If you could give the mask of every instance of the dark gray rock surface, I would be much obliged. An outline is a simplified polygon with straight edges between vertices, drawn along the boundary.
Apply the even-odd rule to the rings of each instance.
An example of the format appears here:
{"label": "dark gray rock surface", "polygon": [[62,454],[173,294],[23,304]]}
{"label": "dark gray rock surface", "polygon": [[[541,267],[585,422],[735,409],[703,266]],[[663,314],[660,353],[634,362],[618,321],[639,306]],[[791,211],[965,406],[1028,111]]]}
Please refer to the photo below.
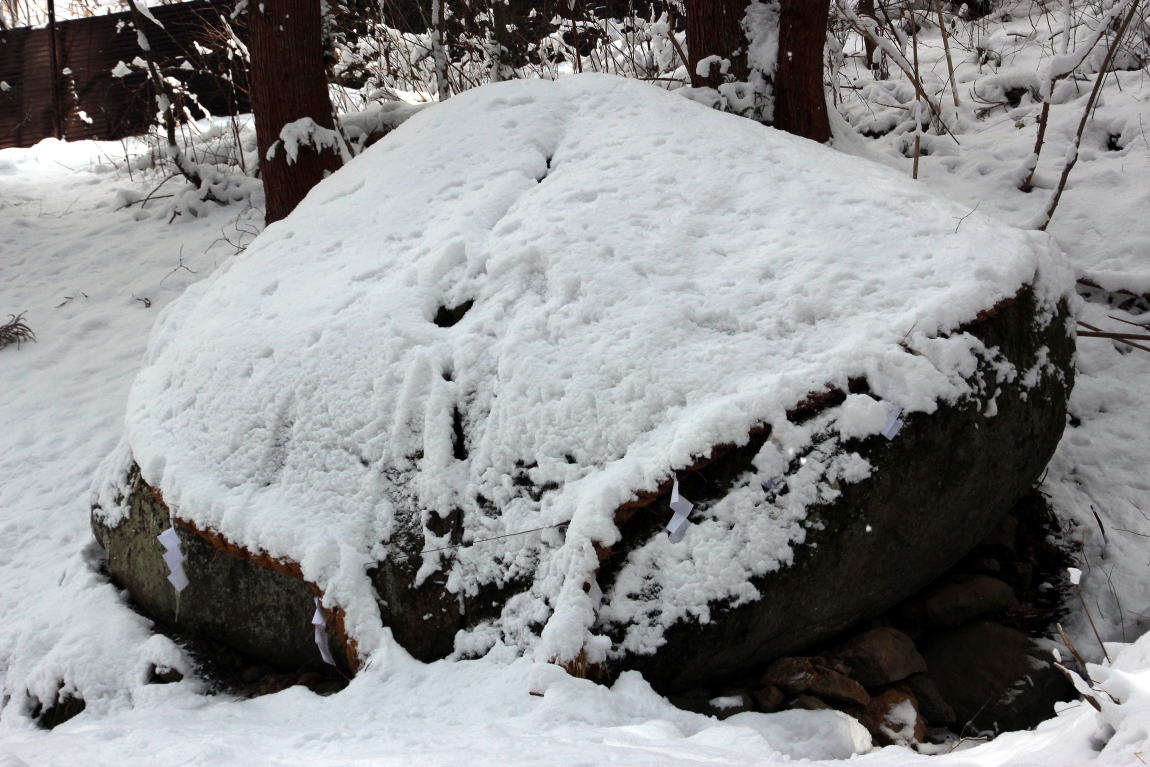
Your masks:
{"label": "dark gray rock surface", "polygon": [[750,668],[832,637],[856,623],[885,611],[947,570],[995,529],[1010,508],[1037,480],[1058,443],[1065,424],[1065,404],[1072,384],[1074,339],[1067,329],[1067,310],[1045,325],[1035,322],[1036,308],[1031,290],[1024,288],[1016,298],[968,327],[969,332],[1000,352],[1022,372],[1035,366],[1041,349],[1058,372],[1040,377],[1034,388],[1026,389],[1018,381],[997,385],[987,366],[975,374],[995,398],[997,413],[987,417],[985,400],[974,398],[954,404],[941,404],[935,414],[913,414],[895,440],[873,437],[851,446],[874,466],[869,478],[843,488],[834,503],[811,509],[808,542],[797,548],[792,565],[754,580],[762,598],[730,609],[716,604],[710,623],[681,622],[666,632],[666,643],[652,656],[628,658],[627,665],[641,670],[658,689],[681,689],[724,677],[737,677]]}
{"label": "dark gray rock surface", "polygon": [[925,614],[930,626],[937,628],[947,628],[959,626],[981,617],[987,617],[1006,612],[1016,607],[1018,603],[1010,586],[1001,580],[985,575],[977,575],[963,581],[944,585],[925,599]]}
{"label": "dark gray rock surface", "polygon": [[1052,716],[1055,702],[1072,699],[1076,695],[1070,683],[1053,664],[1051,655],[1023,633],[997,623],[981,621],[951,632],[936,635],[926,642],[922,649],[931,670],[928,676],[943,697],[954,709],[955,723],[969,734],[985,731],[1003,731],[1029,728]]}
{"label": "dark gray rock surface", "polygon": [[[180,534],[189,584],[179,595],[167,580],[169,572],[162,558],[165,550],[156,537],[170,526],[168,506],[134,473],[128,498],[131,514],[117,526],[105,526],[95,514],[92,525],[95,536],[106,553],[106,566],[112,581],[127,591],[136,609],[176,631],[217,641],[278,666],[288,668],[321,661],[311,622],[314,611],[314,592],[303,580],[263,567],[248,559],[227,554],[199,536],[181,528]],[[340,648],[332,642],[333,656],[341,657]]]}

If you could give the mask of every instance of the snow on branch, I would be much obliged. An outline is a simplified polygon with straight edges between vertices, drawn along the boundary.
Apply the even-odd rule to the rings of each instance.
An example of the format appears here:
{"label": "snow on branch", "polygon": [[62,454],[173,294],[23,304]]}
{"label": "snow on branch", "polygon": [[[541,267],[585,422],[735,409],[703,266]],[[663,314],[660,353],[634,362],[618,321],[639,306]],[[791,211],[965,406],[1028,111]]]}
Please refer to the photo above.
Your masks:
{"label": "snow on branch", "polygon": [[312,147],[317,153],[327,150],[337,151],[344,163],[351,161],[351,154],[341,133],[337,130],[320,126],[311,117],[303,117],[284,125],[279,134],[279,139],[270,146],[267,153],[267,160],[273,160],[281,144],[287,154],[288,164],[294,164],[298,158],[300,147]]}
{"label": "snow on branch", "polygon": [[942,110],[926,91],[919,77],[915,74],[914,67],[906,58],[899,48],[879,33],[879,25],[875,19],[861,16],[841,0],[835,0],[835,6],[840,13],[855,30],[890,57],[904,74],[935,116],[940,126],[958,143],[958,139],[944,120]]}

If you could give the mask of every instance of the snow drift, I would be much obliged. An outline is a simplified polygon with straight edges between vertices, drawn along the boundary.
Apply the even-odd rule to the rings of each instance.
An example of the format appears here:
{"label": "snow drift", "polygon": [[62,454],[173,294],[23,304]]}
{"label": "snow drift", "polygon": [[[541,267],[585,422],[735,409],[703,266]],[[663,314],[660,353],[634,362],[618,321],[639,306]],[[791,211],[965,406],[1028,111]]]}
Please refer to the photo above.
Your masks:
{"label": "snow drift", "polygon": [[[882,168],[628,80],[581,75],[554,82],[514,82],[480,88],[423,111],[313,191],[290,217],[270,227],[240,256],[172,304],[158,322],[128,406],[126,443],[104,466],[95,521],[110,530],[127,518],[131,462],[179,521],[271,562],[289,562],[319,591],[364,659],[386,643],[396,596],[380,595],[380,573],[416,588],[433,583],[457,605],[440,626],[463,654],[504,642],[557,661],[595,663],[658,652],[674,625],[707,625],[721,610],[757,603],[765,575],[788,568],[809,536],[829,525],[827,514],[811,516],[872,475],[883,447],[942,409],[962,410],[970,434],[1004,416],[1003,403],[1040,410],[1050,450],[1061,431],[1070,355],[1063,300],[1071,280],[1045,236],[1008,229],[936,197]],[[691,497],[685,469],[749,444],[755,448],[715,497]],[[1011,319],[1031,343],[1020,357],[1005,353],[1007,329],[981,336],[967,329],[1016,303],[1027,310]],[[658,530],[671,514],[662,504],[676,476],[696,506],[681,542]],[[622,540],[620,508],[649,514],[642,539]],[[963,435],[933,431],[912,452],[925,453]]]}

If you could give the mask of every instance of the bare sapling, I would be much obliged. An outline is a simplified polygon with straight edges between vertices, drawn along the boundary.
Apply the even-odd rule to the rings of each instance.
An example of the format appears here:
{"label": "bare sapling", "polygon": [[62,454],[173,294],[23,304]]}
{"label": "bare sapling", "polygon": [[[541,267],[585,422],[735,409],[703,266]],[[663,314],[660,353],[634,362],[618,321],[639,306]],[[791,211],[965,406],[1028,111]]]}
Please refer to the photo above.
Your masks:
{"label": "bare sapling", "polygon": [[[1043,103],[1037,123],[1037,133],[1034,151],[1027,160],[1026,172],[1018,187],[1020,191],[1027,192],[1032,191],[1034,177],[1045,140],[1054,88],[1061,81],[1072,75],[1091,53],[1114,21],[1132,0],[1118,1],[1100,21],[1084,44],[1070,51],[1070,43],[1074,30],[1072,0],[1062,0],[1063,16],[1063,26],[1058,34],[1060,38],[1058,55],[1054,57],[1048,71],[1046,79],[1041,88]],[[1106,66],[1100,72],[1100,78],[1104,77]]]}
{"label": "bare sapling", "polygon": [[176,117],[173,95],[161,76],[144,29],[145,18],[150,18],[156,25],[160,24],[149,11],[145,13],[138,4],[138,0],[131,0],[130,4],[134,24],[136,28],[138,41],[155,94],[156,102],[160,112],[165,131],[167,153],[178,171],[188,182],[198,187],[203,187],[203,180],[197,167],[188,160],[177,141]]}
{"label": "bare sapling", "polygon": [[[912,179],[918,179],[921,153],[922,130],[921,111],[921,97],[916,97],[913,113],[915,127],[912,172]],[[921,82],[921,76],[919,52],[917,29],[917,22],[911,10],[911,27],[914,74],[915,82]]]}
{"label": "bare sapling", "polygon": [[917,94],[929,108],[936,118],[939,125],[957,144],[958,140],[943,116],[941,108],[927,93],[916,73],[913,64],[909,62],[897,46],[890,41],[878,34],[878,24],[872,19],[861,17],[841,0],[835,0],[835,5],[842,16],[865,40],[870,40],[895,63],[915,88]]}
{"label": "bare sapling", "polygon": [[[1036,228],[1041,231],[1046,230],[1058,205],[1070,174],[1077,162],[1083,134],[1113,60],[1114,55],[1118,49],[1124,36],[1141,5],[1141,0],[1125,0],[1125,4],[1116,4],[1117,11],[1127,10],[1107,50],[1081,118],[1058,183],[1040,222]],[[1109,24],[1099,25],[1104,28]]]}
{"label": "bare sapling", "polygon": [[947,65],[953,103],[956,109],[961,106],[960,99],[958,92],[954,66],[949,41],[949,32],[944,18],[941,0],[935,0],[935,7]]}

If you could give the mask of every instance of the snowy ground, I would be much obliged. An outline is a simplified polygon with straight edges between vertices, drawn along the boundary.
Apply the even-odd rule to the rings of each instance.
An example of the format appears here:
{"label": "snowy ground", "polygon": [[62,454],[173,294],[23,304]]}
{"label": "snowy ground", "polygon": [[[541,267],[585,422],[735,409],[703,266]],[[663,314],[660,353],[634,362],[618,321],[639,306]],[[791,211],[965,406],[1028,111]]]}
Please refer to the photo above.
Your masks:
{"label": "snowy ground", "polygon": [[[422,665],[400,657],[381,657],[343,692],[324,699],[299,687],[251,701],[204,695],[194,678],[172,685],[145,685],[149,663],[191,669],[177,646],[152,632],[115,589],[93,573],[88,505],[90,477],[119,439],[127,392],[158,310],[229,257],[258,217],[232,206],[173,221],[163,202],[121,207],[147,193],[160,179],[129,177],[109,160],[123,153],[120,145],[48,143],[32,149],[0,151],[0,319],[23,310],[40,341],[0,351],[0,767],[67,765],[350,765],[354,764],[485,765],[774,765],[795,757],[832,759],[867,750],[865,737],[839,714],[745,715],[723,722],[676,710],[630,675],[609,690],[569,678],[555,678],[542,697],[529,695],[532,662],[496,654],[479,661]],[[1092,669],[1095,678],[1121,705],[1101,694],[1102,713],[1076,702],[1033,732],[1008,734],[989,744],[966,743],[949,755],[930,757],[894,747],[866,752],[858,761],[882,767],[938,762],[949,765],[1139,765],[1150,759],[1150,522],[1145,461],[1150,445],[1150,355],[1098,339],[1082,339],[1072,413],[1081,425],[1068,430],[1043,486],[1067,525],[1066,538],[1080,544],[1084,592],[1106,640],[1133,644],[1110,647],[1113,667]],[[1131,72],[1105,91],[1099,119],[1122,124],[1123,149],[1106,151],[1100,133],[1078,167],[1051,230],[1084,276],[1110,287],[1145,291],[1150,284],[1147,166],[1150,148],[1138,126],[1147,122],[1145,73]],[[961,136],[962,149],[925,158],[923,184],[1015,225],[1029,221],[1042,200],[1015,192],[1009,181],[1033,143],[1033,104],[1027,114],[972,121]],[[50,732],[39,731],[26,715],[34,698],[52,700],[60,683],[84,696],[88,711]],[[1049,187],[1085,95],[1060,106],[1038,180]],[[850,150],[908,170],[894,140],[842,142]],[[1113,329],[1134,315],[1093,300],[1078,307],[1086,323]],[[1094,659],[1101,659],[1081,611],[1075,611],[1069,626],[1079,646]]]}

